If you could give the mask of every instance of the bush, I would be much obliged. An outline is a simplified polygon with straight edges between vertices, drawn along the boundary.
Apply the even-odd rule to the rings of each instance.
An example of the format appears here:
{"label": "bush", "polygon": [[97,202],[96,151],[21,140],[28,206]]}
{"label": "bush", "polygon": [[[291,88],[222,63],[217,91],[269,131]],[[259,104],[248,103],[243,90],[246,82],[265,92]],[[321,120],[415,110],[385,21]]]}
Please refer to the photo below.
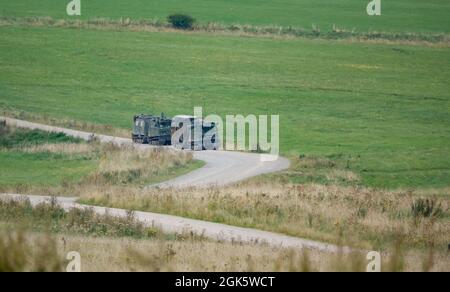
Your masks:
{"label": "bush", "polygon": [[426,218],[435,217],[439,217],[443,214],[443,210],[442,209],[441,204],[437,203],[436,200],[432,199],[423,199],[421,198],[412,203],[411,208],[411,212],[413,217],[417,219],[421,217]]}
{"label": "bush", "polygon": [[63,133],[51,132],[46,132],[39,130],[33,130],[11,127],[0,121],[0,147],[7,148],[21,147],[25,147],[50,143],[56,144],[57,143],[82,143],[83,139],[71,137]]}
{"label": "bush", "polygon": [[167,17],[168,21],[174,28],[178,29],[182,29],[186,30],[188,29],[192,29],[195,19],[188,15],[180,14],[174,14]]}

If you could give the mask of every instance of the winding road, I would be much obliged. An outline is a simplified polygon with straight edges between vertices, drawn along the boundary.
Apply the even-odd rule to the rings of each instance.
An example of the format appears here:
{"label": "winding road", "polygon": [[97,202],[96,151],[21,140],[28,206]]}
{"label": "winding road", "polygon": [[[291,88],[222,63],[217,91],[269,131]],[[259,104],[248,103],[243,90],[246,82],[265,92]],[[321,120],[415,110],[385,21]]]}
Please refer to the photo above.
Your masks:
{"label": "winding road", "polygon": [[[254,229],[237,227],[228,225],[148,212],[135,212],[136,219],[148,226],[159,227],[163,232],[172,233],[190,232],[216,240],[232,242],[254,243],[263,243],[276,247],[306,248],[335,253],[340,251],[347,252],[351,249],[345,247],[341,248],[334,245]],[[219,186],[234,183],[255,176],[284,170],[289,167],[289,160],[281,157],[273,161],[263,162],[259,154],[221,151],[202,151],[193,153],[194,158],[205,162],[205,166],[192,172],[157,185],[147,187],[172,187],[176,188],[189,187],[205,187],[213,185]],[[154,146],[132,144],[131,139],[122,138],[79,131],[34,123],[0,116],[0,121],[5,121],[9,125],[22,128],[35,129],[52,132],[60,132],[70,136],[88,140],[94,137],[102,142],[120,145],[133,145],[138,149],[146,150]],[[92,208],[97,214],[103,214],[107,212],[111,215],[121,217],[127,217],[127,210],[83,205],[76,202],[77,198],[57,197],[57,202],[66,210],[73,208]],[[0,194],[0,199],[16,200],[22,198],[28,198],[33,205],[48,201],[52,197],[14,194]]]}
{"label": "winding road", "polygon": [[[205,162],[205,166],[192,172],[157,185],[159,187],[174,187],[178,188],[187,187],[207,187],[213,185],[225,185],[240,181],[263,174],[276,172],[284,170],[288,168],[290,164],[289,160],[282,157],[274,158],[273,161],[264,161],[262,154],[222,151],[193,151],[193,158]],[[16,119],[4,117],[0,117],[0,121],[5,121],[9,125],[22,128],[35,129],[51,132],[60,132],[70,136],[88,140],[94,137],[101,142],[108,143],[113,143],[119,145],[132,145],[138,149],[147,149],[157,147],[148,145],[134,144],[131,139],[110,136],[63,128],[34,123]],[[164,147],[174,151],[182,151],[169,147]]]}

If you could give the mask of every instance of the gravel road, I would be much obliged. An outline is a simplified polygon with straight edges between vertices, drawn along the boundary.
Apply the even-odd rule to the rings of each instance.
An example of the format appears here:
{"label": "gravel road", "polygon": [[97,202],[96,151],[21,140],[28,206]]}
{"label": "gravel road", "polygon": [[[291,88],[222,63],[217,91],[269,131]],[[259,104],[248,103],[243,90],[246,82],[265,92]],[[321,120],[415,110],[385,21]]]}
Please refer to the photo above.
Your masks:
{"label": "gravel road", "polygon": [[[195,159],[205,162],[205,166],[192,172],[157,185],[159,187],[205,187],[213,185],[226,185],[260,175],[284,170],[288,168],[290,164],[288,159],[281,157],[273,161],[263,161],[260,154],[236,152],[224,151],[195,151],[193,154]],[[51,132],[59,132],[86,140],[92,139],[94,137],[100,141],[106,143],[114,143],[118,145],[132,145],[139,149],[148,149],[156,146],[142,145],[134,144],[131,139],[109,136],[45,125],[4,117],[0,117],[0,121],[4,120],[7,124],[22,128],[35,129]],[[178,151],[171,147],[165,147],[174,151]]]}

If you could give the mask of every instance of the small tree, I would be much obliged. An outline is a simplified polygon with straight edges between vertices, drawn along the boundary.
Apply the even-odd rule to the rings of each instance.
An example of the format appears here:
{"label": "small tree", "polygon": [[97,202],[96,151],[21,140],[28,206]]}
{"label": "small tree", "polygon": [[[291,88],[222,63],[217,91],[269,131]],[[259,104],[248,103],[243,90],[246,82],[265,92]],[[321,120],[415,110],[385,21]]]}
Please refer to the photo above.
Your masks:
{"label": "small tree", "polygon": [[174,28],[178,29],[182,29],[186,30],[188,29],[192,29],[194,22],[195,24],[195,19],[188,15],[180,14],[173,14],[168,16],[168,21]]}

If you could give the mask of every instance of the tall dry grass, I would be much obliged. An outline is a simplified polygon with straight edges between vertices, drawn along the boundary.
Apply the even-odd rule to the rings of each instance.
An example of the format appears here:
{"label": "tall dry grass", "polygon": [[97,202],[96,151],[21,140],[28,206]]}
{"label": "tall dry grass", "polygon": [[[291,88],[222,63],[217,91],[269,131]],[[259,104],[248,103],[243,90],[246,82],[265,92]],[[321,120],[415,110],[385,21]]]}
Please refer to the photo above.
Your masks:
{"label": "tall dry grass", "polygon": [[147,184],[156,182],[168,176],[176,170],[187,166],[193,161],[193,157],[192,153],[186,152],[175,152],[168,149],[155,148],[144,151],[140,151],[132,146],[118,146],[111,144],[103,144],[99,146],[100,148],[100,159],[97,171],[84,180],[83,185],[103,186],[132,184],[141,186]]}
{"label": "tall dry grass", "polygon": [[[129,238],[99,237],[62,234],[49,234],[30,232],[9,232],[0,231],[0,271],[63,271],[67,262],[64,256],[71,251],[78,251],[81,256],[81,270],[85,272],[102,272],[115,271],[119,272],[138,271],[162,272],[166,271],[221,272],[233,272],[237,271],[256,272],[364,272],[368,263],[365,252],[346,254],[345,253],[331,254],[313,250],[306,250],[275,248],[263,245],[249,245],[234,243],[215,242],[203,239],[184,237],[157,237],[153,239],[139,240]],[[396,254],[382,254],[381,271],[450,271],[447,253],[434,253],[431,266],[428,256],[414,252]]]}
{"label": "tall dry grass", "polygon": [[64,258],[58,252],[56,241],[50,235],[43,235],[31,238],[23,231],[0,231],[0,272],[58,272],[63,271]]}
{"label": "tall dry grass", "polygon": [[[58,236],[57,249],[59,254],[65,254],[70,251],[78,251],[81,255],[81,271],[116,271],[120,272],[137,271],[163,272],[167,271],[196,272],[234,272],[238,271],[255,272],[322,272],[326,271],[337,272],[364,272],[368,263],[365,252],[329,254],[314,250],[307,250],[276,248],[263,245],[250,245],[235,243],[216,242],[202,239],[188,237],[176,238],[158,238],[143,240],[138,240],[127,238],[110,238],[104,237],[98,238],[82,236]],[[436,253],[433,258],[433,265],[426,269],[427,256],[416,252],[404,252],[399,254],[393,254],[383,253],[381,260],[382,271],[450,271],[448,263],[448,255],[444,253]]]}
{"label": "tall dry grass", "polygon": [[[260,244],[245,244],[238,242],[218,242],[190,234],[164,234],[152,227],[148,233],[142,225],[134,219],[132,211],[127,218],[118,218],[107,215],[97,215],[89,209],[64,211],[55,201],[33,207],[26,201],[0,201],[0,271],[61,271],[67,263],[63,257],[70,251],[76,251],[81,254],[81,271],[229,271],[280,271],[303,272],[328,271],[365,271],[368,263],[365,251],[329,253],[316,250],[288,249]],[[424,252],[405,249],[403,243],[405,238],[401,233],[391,250],[382,253],[382,271],[449,271],[448,253],[440,251],[436,248],[431,248]]]}
{"label": "tall dry grass", "polygon": [[40,153],[45,152],[59,154],[69,155],[73,155],[88,154],[93,152],[94,148],[89,144],[67,143],[56,144],[46,143],[47,144],[36,145],[28,147],[25,147],[18,149],[22,152],[29,153]]}
{"label": "tall dry grass", "polygon": [[214,187],[206,189],[152,189],[142,190],[138,188],[104,187],[81,189],[80,193],[82,202],[120,208],[155,212],[266,230],[332,243],[345,244],[365,248],[385,249],[394,244],[400,235],[403,239],[403,246],[410,248],[427,249],[432,241],[437,249],[446,250],[450,239],[450,218],[449,211],[450,201],[448,196],[437,196],[437,194],[425,194],[439,202],[439,216],[414,216],[413,206],[424,194],[411,191],[387,191],[356,187],[312,185],[286,185],[257,181],[253,181],[232,186],[219,188]]}

